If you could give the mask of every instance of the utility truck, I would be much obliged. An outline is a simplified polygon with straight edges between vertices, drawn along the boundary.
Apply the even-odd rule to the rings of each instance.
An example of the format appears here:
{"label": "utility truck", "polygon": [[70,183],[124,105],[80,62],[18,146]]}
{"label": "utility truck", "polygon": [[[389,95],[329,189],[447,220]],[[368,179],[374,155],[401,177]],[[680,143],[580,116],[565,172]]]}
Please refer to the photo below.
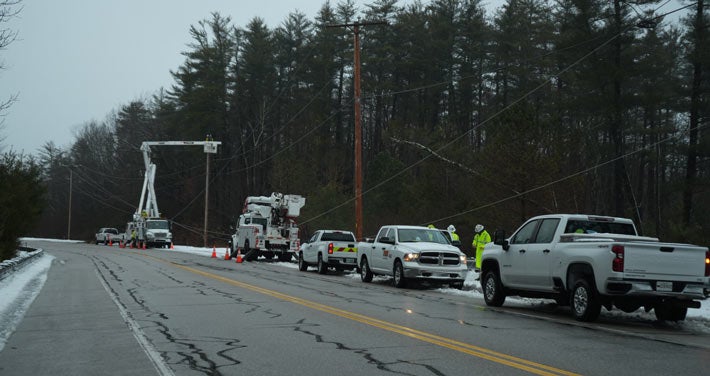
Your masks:
{"label": "utility truck", "polygon": [[208,163],[210,154],[216,153],[217,147],[222,142],[212,141],[210,136],[207,141],[146,141],[142,143],[140,149],[143,155],[145,170],[143,186],[139,204],[137,210],[133,215],[131,221],[127,223],[126,231],[122,236],[127,243],[133,241],[133,230],[136,234],[135,241],[139,247],[170,247],[173,240],[171,229],[171,223],[160,214],[158,207],[154,184],[156,172],[156,166],[150,159],[151,146],[185,146],[198,145],[204,147],[204,152],[208,154]]}
{"label": "utility truck", "polygon": [[299,231],[296,220],[300,215],[300,210],[305,204],[305,198],[299,195],[286,194],[274,192],[269,196],[250,196],[245,199],[243,211],[238,220],[230,245],[232,257],[236,257],[237,253],[241,252],[247,261],[255,261],[260,255],[270,260],[276,255],[280,261],[290,261],[299,250]]}
{"label": "utility truck", "polygon": [[526,297],[555,299],[560,306],[570,306],[572,315],[579,321],[594,321],[604,306],[609,311],[614,307],[626,312],[632,312],[643,307],[647,312],[653,309],[658,320],[678,321],[685,319],[688,308],[700,308],[700,300],[706,299],[710,293],[710,252],[707,247],[686,244],[662,243],[656,238],[639,236],[631,219],[578,214],[552,214],[531,218],[508,238],[503,230],[495,231],[494,242],[486,244],[482,256],[482,288],[486,305],[501,306],[507,296],[514,295]]}

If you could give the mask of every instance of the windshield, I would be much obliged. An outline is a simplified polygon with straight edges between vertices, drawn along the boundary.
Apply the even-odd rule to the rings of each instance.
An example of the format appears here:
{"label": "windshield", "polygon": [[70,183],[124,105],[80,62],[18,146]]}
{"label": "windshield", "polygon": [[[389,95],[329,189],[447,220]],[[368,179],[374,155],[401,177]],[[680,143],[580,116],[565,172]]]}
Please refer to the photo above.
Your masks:
{"label": "windshield", "polygon": [[169,225],[167,220],[157,220],[153,221],[147,221],[146,224],[146,228],[149,229],[162,229],[167,230],[169,229]]}
{"label": "windshield", "polygon": [[448,240],[443,236],[439,230],[435,229],[398,229],[398,236],[399,242],[403,243],[408,242],[430,242],[442,244],[450,244]]}

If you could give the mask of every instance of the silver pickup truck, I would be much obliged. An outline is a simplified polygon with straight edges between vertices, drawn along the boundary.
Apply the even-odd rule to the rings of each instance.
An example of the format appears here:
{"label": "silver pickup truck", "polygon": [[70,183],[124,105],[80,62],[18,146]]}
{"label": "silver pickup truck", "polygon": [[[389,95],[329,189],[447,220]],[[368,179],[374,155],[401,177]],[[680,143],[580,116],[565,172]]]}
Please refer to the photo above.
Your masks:
{"label": "silver pickup truck", "polygon": [[507,295],[555,299],[559,305],[570,306],[573,316],[579,321],[593,321],[598,317],[602,306],[609,310],[615,307],[626,312],[632,312],[642,307],[649,311],[653,309],[658,320],[684,321],[688,308],[700,308],[700,300],[706,299],[710,291],[710,253],[709,248],[686,244],[662,243],[655,238],[639,236],[632,221],[624,218],[583,215],[555,214],[531,218],[507,239],[504,231],[496,231],[493,242],[486,245],[482,257],[482,286],[485,302],[490,306],[502,306]]}
{"label": "silver pickup truck", "polygon": [[425,281],[438,284],[447,284],[454,288],[462,289],[468,271],[466,256],[443,235],[440,230],[417,226],[391,225],[381,227],[373,242],[360,242],[358,248],[358,264],[360,268],[362,282],[371,282],[374,275],[388,275],[393,276],[393,282],[396,287],[405,287],[409,280]]}

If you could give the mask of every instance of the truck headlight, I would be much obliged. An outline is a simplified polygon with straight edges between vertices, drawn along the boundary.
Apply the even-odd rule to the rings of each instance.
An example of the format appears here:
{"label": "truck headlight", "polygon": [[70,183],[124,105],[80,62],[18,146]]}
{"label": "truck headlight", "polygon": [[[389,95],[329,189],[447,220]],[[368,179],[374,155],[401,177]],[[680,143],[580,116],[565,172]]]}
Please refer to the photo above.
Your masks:
{"label": "truck headlight", "polygon": [[461,255],[459,256],[460,258],[460,262],[461,264],[466,265],[467,263],[467,259],[465,255]]}
{"label": "truck headlight", "polygon": [[408,253],[404,255],[404,261],[410,262],[415,261],[420,257],[419,253]]}
{"label": "truck headlight", "polygon": [[147,235],[147,238],[151,239],[155,238],[155,235],[153,233],[149,232],[145,235]]}

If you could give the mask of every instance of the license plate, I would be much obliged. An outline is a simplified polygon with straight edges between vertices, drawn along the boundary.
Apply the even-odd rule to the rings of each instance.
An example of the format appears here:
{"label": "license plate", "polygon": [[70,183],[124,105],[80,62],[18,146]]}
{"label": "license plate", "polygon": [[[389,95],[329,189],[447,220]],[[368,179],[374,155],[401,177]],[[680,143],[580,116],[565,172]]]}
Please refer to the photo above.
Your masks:
{"label": "license plate", "polygon": [[672,292],[673,290],[673,283],[671,282],[663,281],[659,281],[657,282],[656,283],[656,291],[663,292]]}

